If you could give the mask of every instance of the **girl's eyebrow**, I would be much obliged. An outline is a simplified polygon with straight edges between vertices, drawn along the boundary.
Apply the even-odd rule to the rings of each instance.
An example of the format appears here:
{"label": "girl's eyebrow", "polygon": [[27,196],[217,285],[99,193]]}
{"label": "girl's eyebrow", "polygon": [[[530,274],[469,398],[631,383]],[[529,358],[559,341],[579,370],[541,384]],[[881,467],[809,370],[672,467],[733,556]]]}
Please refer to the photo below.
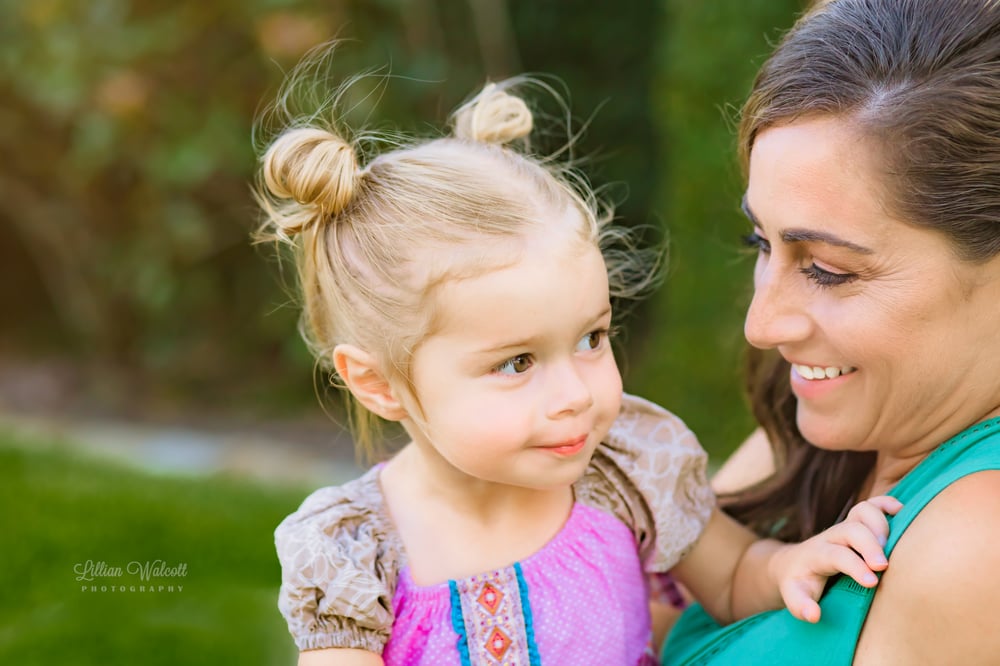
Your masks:
{"label": "girl's eyebrow", "polygon": [[[780,231],[780,239],[785,243],[806,242],[819,242],[838,247],[842,247],[858,253],[867,255],[874,254],[874,250],[839,237],[830,233],[817,230],[792,228]],[[749,206],[745,193],[741,201],[741,210],[750,222],[756,227],[761,227],[761,225]]]}
{"label": "girl's eyebrow", "polygon": [[[532,336],[524,338],[504,341],[486,348],[478,349],[473,352],[476,356],[483,355],[491,355],[523,350],[536,344],[538,340],[541,336]],[[611,315],[612,311],[610,305],[605,308],[596,316],[591,318],[590,323],[585,328],[598,325],[596,324]]]}

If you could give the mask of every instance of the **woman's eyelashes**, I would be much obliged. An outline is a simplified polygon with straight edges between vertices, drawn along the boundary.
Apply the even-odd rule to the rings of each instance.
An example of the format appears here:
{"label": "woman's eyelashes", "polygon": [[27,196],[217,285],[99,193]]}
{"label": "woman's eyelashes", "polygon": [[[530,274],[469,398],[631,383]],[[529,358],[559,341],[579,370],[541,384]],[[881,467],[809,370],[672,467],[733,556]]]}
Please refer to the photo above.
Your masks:
{"label": "woman's eyelashes", "polygon": [[[535,359],[532,354],[526,353],[514,356],[493,368],[491,372],[495,374],[513,376],[522,374],[535,365]],[[578,341],[574,350],[576,352],[589,352],[601,349],[611,333],[608,329],[597,329],[586,334]]]}
{"label": "woman's eyelashes", "polygon": [[820,286],[836,286],[848,283],[856,279],[858,275],[850,273],[838,273],[826,270],[817,266],[815,263],[807,267],[800,268],[799,271]]}
{"label": "woman's eyelashes", "polygon": [[[813,262],[810,266],[800,268],[799,272],[818,285],[825,287],[836,286],[848,283],[858,278],[857,274],[851,273],[839,273],[822,268]],[[747,246],[757,250],[761,254],[770,255],[771,249],[771,242],[754,231],[742,236],[743,243]]]}

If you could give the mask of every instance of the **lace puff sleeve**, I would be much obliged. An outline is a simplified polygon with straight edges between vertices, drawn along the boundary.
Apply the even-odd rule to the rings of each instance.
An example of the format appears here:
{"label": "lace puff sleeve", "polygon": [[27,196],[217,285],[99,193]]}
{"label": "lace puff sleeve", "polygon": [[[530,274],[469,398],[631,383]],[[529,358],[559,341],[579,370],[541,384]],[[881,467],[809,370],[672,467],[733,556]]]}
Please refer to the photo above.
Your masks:
{"label": "lace puff sleeve", "polygon": [[673,567],[693,546],[701,534],[715,505],[714,495],[709,486],[706,472],[707,456],[694,435],[677,416],[648,401],[625,393],[620,414],[603,443],[598,448],[587,472],[575,488],[578,499],[611,512],[632,529],[647,573],[662,573]]}
{"label": "lace puff sleeve", "polygon": [[282,579],[278,606],[300,651],[325,648],[358,648],[381,654],[388,639],[393,622],[392,605],[399,565],[399,554],[390,533],[388,521],[380,511],[376,469],[344,486],[320,489],[308,497],[297,511],[286,518],[276,529],[275,541],[282,572]]}

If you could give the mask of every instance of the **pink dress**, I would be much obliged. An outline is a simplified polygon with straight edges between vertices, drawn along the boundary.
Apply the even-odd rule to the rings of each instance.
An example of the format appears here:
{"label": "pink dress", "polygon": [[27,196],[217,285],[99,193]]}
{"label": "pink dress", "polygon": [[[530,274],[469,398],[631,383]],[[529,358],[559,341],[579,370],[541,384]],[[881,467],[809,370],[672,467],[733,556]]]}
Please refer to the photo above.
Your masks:
{"label": "pink dress", "polygon": [[533,555],[504,568],[431,586],[416,586],[409,574],[403,548],[388,516],[378,483],[378,467],[346,485],[317,490],[276,529],[276,542],[283,575],[279,603],[299,650],[349,646],[381,653],[387,666],[414,665],[657,664],[650,646],[649,577],[668,571],[697,541],[715,503],[705,476],[705,455],[691,432],[672,414],[641,399],[625,395],[622,412],[582,478],[574,486],[576,501],[566,524],[556,536]]}

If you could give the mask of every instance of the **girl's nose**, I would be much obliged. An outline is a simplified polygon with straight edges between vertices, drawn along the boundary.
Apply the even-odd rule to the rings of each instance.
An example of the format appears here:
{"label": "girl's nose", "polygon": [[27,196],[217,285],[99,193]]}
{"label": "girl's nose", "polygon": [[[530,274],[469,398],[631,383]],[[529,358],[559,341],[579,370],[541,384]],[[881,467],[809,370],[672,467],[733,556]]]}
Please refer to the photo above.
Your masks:
{"label": "girl's nose", "polygon": [[550,418],[577,414],[584,411],[593,405],[593,394],[589,386],[580,372],[571,361],[560,365],[551,378],[551,390],[548,413]]}

